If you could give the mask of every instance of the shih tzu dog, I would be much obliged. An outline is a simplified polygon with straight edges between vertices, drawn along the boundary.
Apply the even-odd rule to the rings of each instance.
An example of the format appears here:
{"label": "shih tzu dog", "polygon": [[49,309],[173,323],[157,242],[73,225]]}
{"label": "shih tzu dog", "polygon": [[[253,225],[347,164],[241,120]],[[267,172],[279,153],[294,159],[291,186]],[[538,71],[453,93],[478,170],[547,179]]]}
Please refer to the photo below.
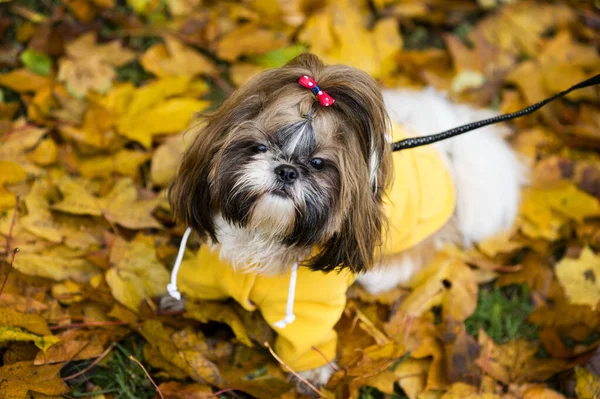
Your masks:
{"label": "shih tzu dog", "polygon": [[382,92],[377,82],[363,71],[340,65],[325,66],[315,55],[303,54],[283,67],[264,72],[236,91],[217,111],[207,115],[196,138],[186,151],[168,195],[176,218],[191,227],[205,244],[195,258],[183,261],[179,275],[180,289],[190,297],[204,299],[234,299],[248,310],[258,309],[278,334],[275,350],[285,363],[316,382],[326,383],[332,371],[325,359],[335,360],[336,338],[334,327],[344,310],[346,289],[356,280],[373,293],[388,290],[405,281],[427,263],[433,249],[446,242],[468,245],[508,228],[516,217],[522,174],[516,156],[500,136],[499,128],[495,127],[432,146],[392,154],[390,140],[435,131],[489,116],[489,112],[453,104],[435,90]]}

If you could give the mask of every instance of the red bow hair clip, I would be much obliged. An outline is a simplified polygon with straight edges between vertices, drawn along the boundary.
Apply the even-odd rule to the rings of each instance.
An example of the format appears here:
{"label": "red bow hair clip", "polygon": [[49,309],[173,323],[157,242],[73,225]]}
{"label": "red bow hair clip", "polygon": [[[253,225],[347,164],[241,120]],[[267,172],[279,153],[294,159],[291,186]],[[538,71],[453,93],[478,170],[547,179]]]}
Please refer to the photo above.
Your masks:
{"label": "red bow hair clip", "polygon": [[298,83],[303,86],[311,90],[317,97],[322,105],[327,107],[331,105],[336,101],[331,97],[326,92],[322,91],[315,81],[311,78],[305,75],[304,75],[299,78]]}

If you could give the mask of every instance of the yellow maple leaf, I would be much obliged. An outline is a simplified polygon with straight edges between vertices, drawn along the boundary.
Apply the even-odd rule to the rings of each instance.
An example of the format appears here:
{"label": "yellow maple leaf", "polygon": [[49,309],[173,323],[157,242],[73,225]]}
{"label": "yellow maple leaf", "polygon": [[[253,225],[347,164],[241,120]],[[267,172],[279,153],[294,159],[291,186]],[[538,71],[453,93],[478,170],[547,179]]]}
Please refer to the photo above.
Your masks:
{"label": "yellow maple leaf", "polygon": [[38,335],[47,335],[51,334],[46,321],[40,316],[36,314],[25,314],[9,308],[0,308],[0,325],[5,326],[19,327]]}
{"label": "yellow maple leaf", "polygon": [[557,278],[565,290],[567,296],[572,304],[588,305],[595,309],[600,301],[600,255],[595,254],[589,247],[585,247],[581,253],[579,259],[564,258],[557,264],[555,270]]}
{"label": "yellow maple leaf", "polygon": [[600,378],[595,374],[590,372],[583,367],[575,367],[575,371],[576,383],[575,392],[578,398],[583,399],[594,399],[600,397]]}
{"label": "yellow maple leaf", "polygon": [[142,300],[165,293],[169,278],[167,270],[157,259],[153,241],[148,237],[140,237],[130,242],[118,238],[113,245],[110,256],[110,261],[113,267],[106,272],[106,280],[115,299],[133,311],[137,311]]}
{"label": "yellow maple leaf", "polygon": [[[51,209],[76,215],[104,216],[109,222],[118,224],[131,229],[154,228],[163,228],[150,214],[162,199],[158,198],[146,200],[139,200],[136,186],[130,178],[125,178],[118,180],[109,193],[103,197],[91,195],[85,185],[86,179],[76,179],[65,176],[56,183],[63,196],[63,200],[52,205]],[[41,219],[51,220],[52,216],[44,215]]]}
{"label": "yellow maple leaf", "polygon": [[117,182],[109,194],[101,199],[105,218],[111,222],[116,223],[131,229],[154,228],[160,229],[163,226],[153,218],[151,213],[161,200],[160,198],[145,200],[138,200],[137,190],[133,182],[130,178],[123,178]]}
{"label": "yellow maple leaf", "polygon": [[281,32],[270,30],[253,23],[249,23],[240,26],[227,33],[218,43],[217,52],[220,58],[230,61],[233,61],[242,55],[246,55],[263,54],[271,50],[283,47],[287,44],[288,38]]}
{"label": "yellow maple leaf", "polygon": [[27,154],[27,158],[31,161],[41,166],[48,166],[53,164],[57,161],[58,157],[58,147],[53,139],[48,138],[42,140],[35,148],[33,151]]}
{"label": "yellow maple leaf", "polygon": [[572,182],[564,181],[551,187],[541,188],[528,188],[523,190],[523,194],[520,213],[524,220],[521,227],[524,232],[531,237],[540,237],[550,240],[555,240],[560,237],[560,229],[570,219],[580,223],[586,218],[600,215],[600,203],[596,198],[578,189]]}
{"label": "yellow maple leaf", "polygon": [[157,134],[171,134],[179,132],[187,127],[195,112],[201,111],[209,105],[209,101],[202,101],[192,97],[185,97],[181,95],[192,94],[197,88],[190,76],[182,75],[162,78],[138,89],[130,85],[122,85],[117,87],[105,96],[101,102],[104,106],[117,116],[117,125],[119,133],[125,137],[137,141],[148,149],[152,143],[153,136]]}
{"label": "yellow maple leaf", "polygon": [[181,159],[183,153],[186,147],[191,144],[195,137],[198,133],[200,129],[192,129],[184,133],[167,138],[153,153],[150,173],[153,184],[162,187],[167,186],[174,176]]}
{"label": "yellow maple leaf", "polygon": [[37,276],[59,281],[70,279],[77,282],[84,283],[89,282],[92,277],[100,273],[100,269],[87,260],[80,258],[59,257],[54,254],[45,251],[39,254],[29,253],[21,253],[15,259],[14,268],[24,274],[32,276]]}
{"label": "yellow maple leaf", "polygon": [[127,176],[134,177],[138,174],[140,166],[152,157],[150,153],[125,149],[110,155],[104,155],[89,157],[82,160],[79,167],[81,175],[88,178],[105,178],[115,174],[119,174],[123,176]]}
{"label": "yellow maple leaf", "polygon": [[444,315],[456,321],[462,321],[469,317],[475,310],[477,299],[477,284],[472,270],[462,261],[440,252],[430,264],[413,278],[409,283],[413,290],[401,303],[399,311],[413,317],[418,317],[435,306],[442,305]]}
{"label": "yellow maple leaf", "polygon": [[24,169],[18,164],[14,162],[0,160],[0,188],[5,184],[10,184],[17,183],[24,180],[26,177],[26,173]]}
{"label": "yellow maple leaf", "polygon": [[138,142],[148,149],[151,145],[153,136],[159,134],[172,134],[177,133],[186,128],[196,112],[203,111],[210,103],[207,101],[198,100],[194,98],[179,97],[177,98],[167,99],[160,103],[133,116],[121,118],[119,122],[119,132],[124,136]]}
{"label": "yellow maple leaf", "polygon": [[4,86],[18,92],[34,92],[45,88],[50,84],[50,80],[46,77],[34,73],[24,68],[22,69],[16,69],[0,75],[0,86]]}
{"label": "yellow maple leaf", "polygon": [[12,326],[0,325],[0,342],[32,342],[37,347],[45,352],[53,345],[54,345],[60,341],[60,339],[52,335],[39,335],[25,331],[21,328]]}
{"label": "yellow maple leaf", "polygon": [[63,196],[62,201],[53,204],[51,209],[78,215],[86,215],[101,216],[103,213],[103,203],[96,197],[88,193],[85,187],[82,185],[80,180],[76,180],[68,177],[64,177],[56,184]]}
{"label": "yellow maple leaf", "polygon": [[159,77],[182,75],[193,76],[199,74],[212,74],[216,72],[214,64],[207,58],[190,47],[186,46],[176,39],[170,36],[164,36],[165,43],[159,43],[149,48],[140,58],[140,62],[145,69]]}
{"label": "yellow maple leaf", "polygon": [[347,64],[363,70],[375,77],[379,77],[390,72],[396,67],[396,61],[392,57],[402,49],[402,40],[398,28],[396,19],[391,18],[383,19],[377,22],[371,31],[366,26],[364,5],[352,0],[345,0],[329,3],[324,10],[313,14],[307,21],[299,36],[299,40],[310,45],[310,50],[329,64]]}

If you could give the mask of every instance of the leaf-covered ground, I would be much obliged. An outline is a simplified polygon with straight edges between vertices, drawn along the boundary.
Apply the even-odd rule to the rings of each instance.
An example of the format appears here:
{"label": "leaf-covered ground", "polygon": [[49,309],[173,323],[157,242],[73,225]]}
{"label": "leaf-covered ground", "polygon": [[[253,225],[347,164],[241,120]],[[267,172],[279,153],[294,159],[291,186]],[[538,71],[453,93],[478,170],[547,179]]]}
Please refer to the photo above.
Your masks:
{"label": "leaf-covered ground", "polygon": [[[163,294],[184,226],[174,226],[164,194],[189,136],[180,135],[196,112],[216,106],[235,88],[263,69],[280,66],[298,53],[309,49],[329,63],[346,63],[364,69],[387,87],[431,85],[449,92],[453,99],[510,113],[599,72],[600,15],[597,2],[570,1],[434,0],[253,1],[163,0],[1,0],[0,5],[0,288],[0,399],[79,397],[106,398],[301,398],[264,345],[274,337],[259,315],[246,313],[233,303],[189,303],[184,314],[160,314],[156,298]],[[531,170],[531,186],[524,190],[520,217],[512,231],[467,251],[450,247],[408,287],[376,298],[352,286],[348,305],[339,326],[339,370],[321,393],[328,398],[600,398],[600,312],[600,118],[598,89],[589,87],[510,125],[510,140]]]}

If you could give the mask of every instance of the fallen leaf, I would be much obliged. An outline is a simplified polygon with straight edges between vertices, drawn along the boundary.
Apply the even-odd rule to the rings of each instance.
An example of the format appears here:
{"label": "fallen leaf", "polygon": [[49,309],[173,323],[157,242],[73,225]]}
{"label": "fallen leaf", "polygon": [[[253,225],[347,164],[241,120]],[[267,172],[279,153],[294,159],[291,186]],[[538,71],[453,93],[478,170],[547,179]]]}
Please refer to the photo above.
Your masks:
{"label": "fallen leaf", "polygon": [[227,304],[211,302],[206,302],[198,304],[189,301],[186,305],[186,311],[182,317],[194,319],[203,323],[208,323],[210,320],[227,324],[232,330],[238,340],[245,345],[252,347],[253,343],[249,338],[242,320],[238,314]]}
{"label": "fallen leaf", "polygon": [[505,384],[535,381],[544,381],[552,376],[568,367],[567,361],[552,358],[546,359],[536,357],[539,350],[538,344],[522,339],[513,339],[502,345],[496,345],[481,329],[479,332],[479,343],[481,347],[480,356],[476,363],[481,367],[486,366],[486,373]]}
{"label": "fallen leaf", "polygon": [[103,214],[108,221],[118,224],[131,229],[156,228],[160,229],[163,226],[153,218],[151,213],[158,204],[160,199],[139,200],[136,187],[131,179],[127,178],[123,178],[118,181],[110,192],[103,198],[101,203],[104,210]]}
{"label": "fallen leaf", "polygon": [[220,58],[227,60],[232,61],[243,55],[262,54],[267,52],[284,46],[288,39],[280,32],[268,30],[256,24],[249,23],[241,26],[229,32],[219,41],[217,52]]}
{"label": "fallen leaf", "polygon": [[18,92],[34,92],[43,89],[49,85],[49,79],[34,73],[26,69],[17,69],[0,75],[0,86],[7,87]]}
{"label": "fallen leaf", "polygon": [[25,275],[43,277],[57,281],[63,281],[69,279],[77,282],[86,283],[94,276],[100,273],[100,270],[90,262],[84,259],[78,258],[60,257],[50,253],[46,254],[47,250],[40,254],[28,253],[19,253],[14,262],[14,268]]}
{"label": "fallen leaf", "polygon": [[200,353],[197,349],[198,339],[189,329],[177,333],[172,329],[164,327],[160,322],[149,320],[144,323],[140,331],[144,337],[153,347],[157,349],[165,360],[187,373],[189,377],[198,382],[207,382],[218,386],[222,384],[222,378],[217,367]]}
{"label": "fallen leaf", "polygon": [[135,240],[128,242],[118,237],[113,244],[110,257],[111,269],[106,272],[106,280],[115,299],[131,310],[137,311],[142,300],[160,295],[166,292],[169,276],[164,266],[157,260],[153,243],[149,237],[139,237]]}
{"label": "fallen leaf", "polygon": [[424,269],[413,278],[409,283],[413,290],[400,304],[399,311],[412,317],[417,317],[435,306],[441,305],[444,310],[445,316],[458,321],[464,320],[472,314],[476,307],[478,289],[473,272],[464,262],[441,253]]}
{"label": "fallen leaf", "polygon": [[158,388],[166,399],[205,399],[214,396],[211,388],[207,385],[195,383],[193,384],[185,384],[173,381],[169,382],[161,383]]}
{"label": "fallen leaf", "polygon": [[174,76],[180,75],[189,76],[194,76],[200,74],[206,74],[211,75],[215,73],[216,69],[213,63],[206,57],[189,47],[183,44],[175,38],[170,36],[166,36],[164,44],[160,43],[149,48],[140,58],[141,63],[145,69],[159,77]]}
{"label": "fallen leaf", "polygon": [[555,267],[556,276],[563,287],[571,303],[581,305],[588,305],[595,310],[600,300],[600,256],[595,254],[589,247],[585,247],[578,259],[563,258]]}
{"label": "fallen leaf", "polygon": [[590,372],[583,367],[575,367],[575,371],[576,383],[575,392],[578,398],[585,399],[590,399],[597,398],[600,393],[600,377]]}
{"label": "fallen leaf", "polygon": [[26,398],[29,391],[35,392],[47,395],[58,395],[68,393],[70,389],[63,381],[60,377],[60,370],[63,365],[54,365],[34,366],[32,362],[21,362],[10,365],[6,365],[0,368],[0,399],[9,399]]}

